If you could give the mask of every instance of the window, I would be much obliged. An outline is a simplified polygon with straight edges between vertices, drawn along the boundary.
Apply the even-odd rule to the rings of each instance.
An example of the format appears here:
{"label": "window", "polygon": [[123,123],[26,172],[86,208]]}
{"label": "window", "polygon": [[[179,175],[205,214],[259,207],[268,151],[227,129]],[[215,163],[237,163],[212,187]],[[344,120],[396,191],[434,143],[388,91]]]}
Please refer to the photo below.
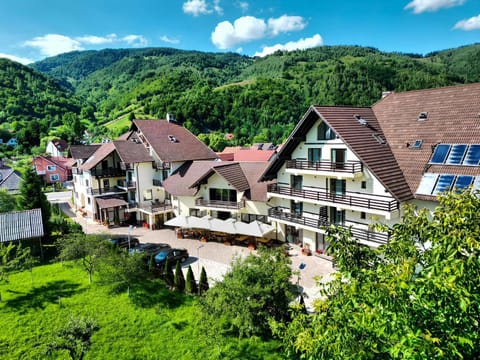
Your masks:
{"label": "window", "polygon": [[336,135],[334,131],[324,122],[323,122],[318,126],[317,131],[317,140],[331,140],[336,139]]}
{"label": "window", "polygon": [[459,176],[457,176],[454,187],[456,191],[460,192],[471,185],[473,181],[473,176],[469,176],[461,175]]}
{"label": "window", "polygon": [[455,177],[454,175],[446,174],[441,174],[434,189],[433,194],[436,195],[450,190],[454,179]]}
{"label": "window", "polygon": [[345,220],[345,210],[337,210],[336,208],[332,207],[330,209],[330,221],[335,224],[344,224]]}
{"label": "window", "polygon": [[335,169],[343,169],[345,168],[346,156],[346,150],[344,149],[332,149],[331,152],[331,160],[335,165]]}
{"label": "window", "polygon": [[50,181],[59,181],[60,179],[59,175],[57,174],[51,174],[50,177]]}
{"label": "window", "polygon": [[87,178],[85,181],[85,186],[88,187],[89,187],[89,181]]}
{"label": "window", "polygon": [[430,195],[431,195],[432,192],[437,180],[438,176],[438,174],[429,173],[425,173],[422,178],[418,188],[416,192],[417,194]]}
{"label": "window", "polygon": [[444,163],[446,159],[450,149],[450,145],[446,144],[440,144],[435,147],[435,150],[432,156],[430,163],[435,164],[442,164]]}
{"label": "window", "polygon": [[345,194],[346,190],[346,180],[342,179],[337,179],[331,178],[330,181],[330,193],[333,195],[337,196],[341,196]]}
{"label": "window", "polygon": [[321,148],[309,148],[308,151],[308,161],[311,162],[317,162],[321,161]]}
{"label": "window", "polygon": [[303,186],[303,177],[298,175],[291,175],[291,187],[296,190],[301,190]]}
{"label": "window", "polygon": [[454,164],[456,165],[461,164],[462,161],[467,148],[467,145],[461,144],[456,144],[451,146],[451,149],[448,157],[446,161],[447,164]]}
{"label": "window", "polygon": [[361,212],[360,214],[360,218],[364,220],[366,219],[366,213],[365,212]]}
{"label": "window", "polygon": [[228,189],[222,189],[210,188],[209,191],[210,200],[224,201],[233,202],[237,202],[237,194],[236,190]]}
{"label": "window", "polygon": [[416,140],[413,146],[411,147],[414,149],[420,149],[422,145],[423,141],[421,140]]}
{"label": "window", "polygon": [[367,182],[366,181],[362,181],[361,184],[361,189],[366,189],[367,187]]}
{"label": "window", "polygon": [[104,179],[103,182],[103,187],[107,190],[110,188],[109,179]]}
{"label": "window", "polygon": [[47,168],[48,171],[55,171],[56,169],[56,165],[48,165]]}
{"label": "window", "polygon": [[472,145],[470,145],[467,152],[462,164],[464,165],[473,166],[471,165],[476,166],[480,164],[480,145],[476,144]]}
{"label": "window", "polygon": [[297,202],[293,200],[291,200],[290,208],[291,212],[291,213],[296,215],[301,216],[303,212],[303,203],[301,202]]}
{"label": "window", "polygon": [[91,205],[91,198],[89,197],[88,196],[87,201],[88,205]]}

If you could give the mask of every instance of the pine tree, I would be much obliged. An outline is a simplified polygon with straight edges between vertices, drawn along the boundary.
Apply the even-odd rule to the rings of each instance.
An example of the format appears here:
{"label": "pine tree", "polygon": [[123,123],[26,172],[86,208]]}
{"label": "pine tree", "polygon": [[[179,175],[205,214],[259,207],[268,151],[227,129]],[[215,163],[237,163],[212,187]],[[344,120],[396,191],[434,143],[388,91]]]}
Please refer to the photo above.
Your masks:
{"label": "pine tree", "polygon": [[18,207],[22,210],[27,210],[39,208],[41,209],[43,225],[45,234],[48,234],[50,216],[51,212],[50,204],[42,190],[43,183],[42,178],[38,176],[34,167],[29,167],[23,175],[23,180],[20,186],[20,194],[18,197]]}
{"label": "pine tree", "polygon": [[199,295],[201,295],[209,289],[209,286],[207,277],[206,272],[204,267],[202,265],[202,268],[199,281],[198,288]]}
{"label": "pine tree", "polygon": [[196,282],[191,266],[189,266],[188,269],[186,277],[186,292],[190,294],[197,294],[198,292],[198,288]]}
{"label": "pine tree", "polygon": [[168,257],[165,262],[164,273],[164,279],[168,287],[173,287],[174,285],[174,276]]}
{"label": "pine tree", "polygon": [[185,290],[185,280],[182,269],[180,263],[180,261],[177,261],[176,266],[174,279],[174,283],[176,291],[180,292],[184,292]]}

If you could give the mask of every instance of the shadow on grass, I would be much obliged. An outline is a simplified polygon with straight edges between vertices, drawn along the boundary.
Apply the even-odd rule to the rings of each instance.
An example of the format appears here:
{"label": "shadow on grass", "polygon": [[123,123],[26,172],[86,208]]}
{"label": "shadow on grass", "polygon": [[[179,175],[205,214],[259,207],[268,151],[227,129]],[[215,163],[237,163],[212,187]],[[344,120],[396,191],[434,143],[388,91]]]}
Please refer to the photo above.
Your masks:
{"label": "shadow on grass", "polygon": [[172,290],[168,290],[164,284],[160,281],[144,281],[144,282],[137,284],[131,289],[130,296],[132,303],[139,307],[148,308],[158,305],[168,308],[175,308],[183,305],[187,299],[186,295],[177,292]]}
{"label": "shadow on grass", "polygon": [[38,310],[44,309],[48,304],[55,303],[61,304],[61,299],[78,293],[79,284],[64,280],[59,280],[50,282],[42,286],[32,288],[30,291],[23,293],[24,295],[16,297],[7,301],[6,302],[6,306],[15,310],[21,313],[25,313],[33,309]]}

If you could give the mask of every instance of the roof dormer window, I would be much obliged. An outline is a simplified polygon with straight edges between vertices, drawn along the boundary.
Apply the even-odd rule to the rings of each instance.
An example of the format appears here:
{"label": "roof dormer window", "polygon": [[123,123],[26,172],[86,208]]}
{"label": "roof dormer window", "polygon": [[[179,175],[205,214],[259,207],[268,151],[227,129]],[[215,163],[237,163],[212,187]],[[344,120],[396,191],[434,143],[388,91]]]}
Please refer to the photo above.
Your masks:
{"label": "roof dormer window", "polygon": [[420,112],[418,116],[418,120],[417,118],[418,121],[423,121],[427,120],[428,114],[428,112]]}

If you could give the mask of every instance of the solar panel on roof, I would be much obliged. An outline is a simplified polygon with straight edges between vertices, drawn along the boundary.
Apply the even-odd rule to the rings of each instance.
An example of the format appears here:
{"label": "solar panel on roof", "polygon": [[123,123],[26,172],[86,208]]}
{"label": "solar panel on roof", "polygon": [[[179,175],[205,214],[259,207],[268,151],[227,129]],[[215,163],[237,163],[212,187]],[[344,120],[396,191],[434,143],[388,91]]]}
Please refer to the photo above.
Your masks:
{"label": "solar panel on roof", "polygon": [[450,149],[450,145],[448,144],[440,144],[435,147],[435,150],[432,156],[430,163],[438,164],[442,164],[444,163]]}
{"label": "solar panel on roof", "polygon": [[434,187],[436,183],[438,176],[438,174],[430,173],[425,173],[422,178],[418,188],[416,192],[418,194],[427,195],[431,195]]}
{"label": "solar panel on roof", "polygon": [[455,187],[456,191],[461,191],[471,185],[473,181],[473,176],[460,175],[456,177]]}
{"label": "solar panel on roof", "polygon": [[451,149],[448,157],[446,163],[449,164],[459,164],[462,162],[465,152],[467,148],[467,145],[463,144],[455,144],[451,146]]}
{"label": "solar panel on roof", "polygon": [[473,166],[479,165],[480,161],[480,145],[476,144],[472,145],[470,145],[467,152],[462,164],[464,165],[468,165]]}
{"label": "solar panel on roof", "polygon": [[446,174],[441,174],[438,179],[437,183],[433,192],[434,195],[444,192],[449,191],[452,185],[453,181],[455,177],[454,175]]}

